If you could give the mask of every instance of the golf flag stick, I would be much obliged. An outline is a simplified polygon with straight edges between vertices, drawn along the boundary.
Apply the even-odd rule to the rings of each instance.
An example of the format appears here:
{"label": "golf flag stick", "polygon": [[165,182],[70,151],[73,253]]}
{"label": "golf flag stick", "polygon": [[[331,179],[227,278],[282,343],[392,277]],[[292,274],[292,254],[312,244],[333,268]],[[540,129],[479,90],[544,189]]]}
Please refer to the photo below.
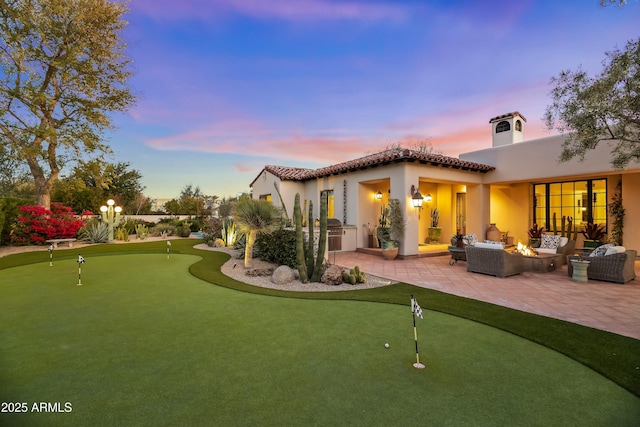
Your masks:
{"label": "golf flag stick", "polygon": [[167,259],[169,259],[170,253],[171,242],[169,241],[167,241]]}
{"label": "golf flag stick", "polygon": [[53,258],[53,249],[54,251],[53,245],[50,245],[48,249],[50,256],[49,255],[50,261],[49,266],[53,266],[52,260]]}
{"label": "golf flag stick", "polygon": [[80,255],[79,255],[77,260],[78,266],[78,282],[77,286],[81,286],[82,285],[81,280],[81,265],[85,262],[84,258]]}
{"label": "golf flag stick", "polygon": [[411,297],[411,306],[413,321],[414,338],[416,355],[416,363],[413,364],[414,367],[418,369],[424,369],[425,365],[421,363],[419,359],[418,342],[416,323],[416,315],[422,319],[423,317],[421,308],[418,304],[412,294]]}

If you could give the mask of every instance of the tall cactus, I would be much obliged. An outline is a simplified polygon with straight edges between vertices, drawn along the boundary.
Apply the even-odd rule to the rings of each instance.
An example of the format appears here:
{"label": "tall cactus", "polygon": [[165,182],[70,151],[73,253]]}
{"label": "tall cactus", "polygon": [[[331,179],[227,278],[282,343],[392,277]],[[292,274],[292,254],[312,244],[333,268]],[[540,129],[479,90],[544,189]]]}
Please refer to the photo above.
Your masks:
{"label": "tall cactus", "polygon": [[306,261],[307,273],[313,282],[313,277],[312,279],[315,264],[314,237],[314,231],[313,208],[313,203],[310,199],[308,206],[308,245],[306,253]]}
{"label": "tall cactus", "polygon": [[304,242],[302,228],[302,214],[300,206],[300,196],[297,192],[294,202],[294,220],[296,232],[296,258],[297,266],[301,282],[305,284],[308,280],[304,250]]}
{"label": "tall cactus", "polygon": [[327,234],[328,206],[328,195],[326,192],[321,195],[320,210],[320,228],[318,248],[318,252],[316,257],[316,261],[312,276],[310,281],[316,282],[320,281],[323,271],[324,256],[326,247]]}

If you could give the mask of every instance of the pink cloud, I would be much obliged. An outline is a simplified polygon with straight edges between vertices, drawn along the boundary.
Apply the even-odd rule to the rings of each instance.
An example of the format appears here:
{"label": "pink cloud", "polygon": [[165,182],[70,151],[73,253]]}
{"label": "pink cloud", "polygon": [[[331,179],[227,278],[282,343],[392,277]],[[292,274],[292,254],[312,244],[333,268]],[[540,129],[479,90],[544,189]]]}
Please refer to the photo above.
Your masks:
{"label": "pink cloud", "polygon": [[131,5],[132,11],[143,13],[157,20],[180,20],[189,19],[208,20],[217,18],[226,13],[235,13],[261,19],[277,19],[289,21],[353,20],[362,21],[402,21],[408,16],[409,12],[406,7],[392,2],[366,3],[358,1],[300,0],[190,0],[179,2],[172,0],[138,0]]}

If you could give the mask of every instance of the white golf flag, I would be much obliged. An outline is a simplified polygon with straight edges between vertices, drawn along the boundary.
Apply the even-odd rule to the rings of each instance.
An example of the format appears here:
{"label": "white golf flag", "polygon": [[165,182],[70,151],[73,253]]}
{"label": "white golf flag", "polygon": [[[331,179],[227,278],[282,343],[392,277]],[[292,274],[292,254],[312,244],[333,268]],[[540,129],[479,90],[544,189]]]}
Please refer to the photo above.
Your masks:
{"label": "white golf flag", "polygon": [[422,309],[421,308],[417,302],[417,301],[414,297],[412,300],[412,313],[413,313],[421,319],[423,319]]}
{"label": "white golf flag", "polygon": [[167,247],[171,247],[171,242],[169,241],[167,241]]}
{"label": "white golf flag", "polygon": [[80,255],[79,254],[77,261],[80,265],[81,264],[85,263],[85,259]]}
{"label": "white golf flag", "polygon": [[50,245],[48,249],[49,252],[52,252],[54,249],[53,245]]}

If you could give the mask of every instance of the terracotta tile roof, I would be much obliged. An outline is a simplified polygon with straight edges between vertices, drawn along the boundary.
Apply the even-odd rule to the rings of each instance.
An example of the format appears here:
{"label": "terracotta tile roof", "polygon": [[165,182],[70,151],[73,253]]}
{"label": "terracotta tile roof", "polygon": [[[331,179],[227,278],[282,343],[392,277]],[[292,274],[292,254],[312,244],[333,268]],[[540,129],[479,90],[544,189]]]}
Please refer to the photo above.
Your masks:
{"label": "terracotta tile roof", "polygon": [[517,115],[521,117],[525,122],[527,121],[525,117],[520,113],[516,111],[514,112],[513,112],[501,115],[490,119],[489,123],[491,123],[497,120],[505,119],[508,118],[513,117]]}
{"label": "terracotta tile roof", "polygon": [[[392,149],[369,155],[353,160],[317,169],[296,168],[270,165],[265,167],[258,176],[264,171],[268,171],[282,180],[302,181],[350,172],[398,162],[418,162],[422,164],[438,167],[444,167],[482,173],[493,171],[495,167],[474,162],[464,161],[454,157],[403,148],[394,148]],[[256,182],[257,178],[250,185],[251,187]]]}

